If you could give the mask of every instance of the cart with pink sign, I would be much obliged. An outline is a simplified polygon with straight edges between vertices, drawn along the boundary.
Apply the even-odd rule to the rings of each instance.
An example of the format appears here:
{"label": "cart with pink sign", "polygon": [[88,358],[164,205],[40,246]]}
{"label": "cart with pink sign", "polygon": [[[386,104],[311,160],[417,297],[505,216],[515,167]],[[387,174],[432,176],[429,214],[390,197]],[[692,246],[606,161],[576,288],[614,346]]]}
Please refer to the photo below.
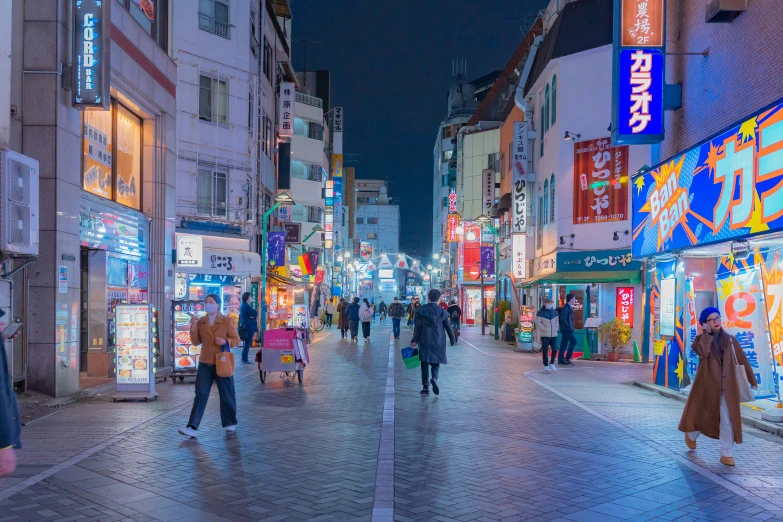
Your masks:
{"label": "cart with pink sign", "polygon": [[265,331],[264,336],[264,346],[258,351],[256,358],[261,382],[266,383],[267,374],[273,372],[279,372],[287,377],[296,375],[299,383],[303,383],[303,373],[306,366],[309,362],[309,355],[306,340],[306,331],[301,328],[281,328]]}

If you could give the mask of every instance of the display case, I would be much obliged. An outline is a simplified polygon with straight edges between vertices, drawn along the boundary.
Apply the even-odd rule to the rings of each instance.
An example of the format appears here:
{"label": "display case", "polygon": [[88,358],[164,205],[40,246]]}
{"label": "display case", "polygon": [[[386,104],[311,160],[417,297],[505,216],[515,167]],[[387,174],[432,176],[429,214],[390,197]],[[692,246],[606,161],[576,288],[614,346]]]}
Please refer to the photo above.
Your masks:
{"label": "display case", "polygon": [[188,375],[195,375],[197,371],[198,361],[200,354],[201,346],[195,346],[191,343],[189,326],[192,314],[199,318],[205,315],[204,301],[189,301],[172,301],[172,308],[172,356],[173,366],[172,379],[179,378],[180,382]]}

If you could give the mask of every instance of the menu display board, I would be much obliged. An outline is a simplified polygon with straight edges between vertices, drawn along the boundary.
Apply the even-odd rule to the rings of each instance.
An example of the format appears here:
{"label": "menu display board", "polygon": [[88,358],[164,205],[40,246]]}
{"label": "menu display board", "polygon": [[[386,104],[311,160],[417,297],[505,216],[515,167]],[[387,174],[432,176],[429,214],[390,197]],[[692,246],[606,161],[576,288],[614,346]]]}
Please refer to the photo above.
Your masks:
{"label": "menu display board", "polygon": [[525,343],[529,343],[533,341],[533,329],[535,318],[535,311],[533,306],[522,306],[521,309],[519,327],[520,336],[519,341]]}
{"label": "menu display board", "polygon": [[125,304],[116,306],[117,384],[149,384],[150,380],[151,359],[150,350],[150,306],[146,304]]}
{"label": "menu display board", "polygon": [[172,323],[173,340],[172,344],[173,350],[173,355],[172,359],[174,363],[173,369],[175,373],[194,373],[196,372],[201,349],[201,345],[195,346],[191,342],[189,325],[191,318],[191,314],[199,318],[206,314],[203,301],[174,301],[172,304]]}

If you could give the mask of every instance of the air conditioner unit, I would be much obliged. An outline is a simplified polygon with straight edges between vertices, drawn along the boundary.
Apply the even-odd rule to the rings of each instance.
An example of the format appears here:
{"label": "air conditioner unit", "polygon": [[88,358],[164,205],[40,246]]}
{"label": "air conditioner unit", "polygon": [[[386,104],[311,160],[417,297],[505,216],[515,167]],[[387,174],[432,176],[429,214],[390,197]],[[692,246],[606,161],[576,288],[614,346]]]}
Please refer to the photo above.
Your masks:
{"label": "air conditioner unit", "polygon": [[705,21],[708,23],[730,23],[748,8],[748,0],[708,0],[705,13]]}
{"label": "air conditioner unit", "polygon": [[39,239],[39,161],[7,149],[0,149],[0,251],[6,253],[38,255]]}

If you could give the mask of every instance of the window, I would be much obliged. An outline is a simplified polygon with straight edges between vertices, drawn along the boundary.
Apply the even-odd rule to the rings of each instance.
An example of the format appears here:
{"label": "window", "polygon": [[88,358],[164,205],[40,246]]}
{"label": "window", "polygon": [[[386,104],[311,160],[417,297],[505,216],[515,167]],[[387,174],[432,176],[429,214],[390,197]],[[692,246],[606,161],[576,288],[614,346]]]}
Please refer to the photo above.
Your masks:
{"label": "window", "polygon": [[272,123],[270,119],[264,114],[264,146],[266,155],[271,159],[274,153],[273,146],[274,135],[272,127]]}
{"label": "window", "polygon": [[264,75],[266,76],[270,83],[274,83],[273,80],[273,55],[271,46],[269,42],[264,35],[263,42],[263,65]]}
{"label": "window", "polygon": [[500,159],[499,161],[501,173],[501,180],[505,178],[506,173],[505,164],[505,152],[501,152],[500,155]]}
{"label": "window", "polygon": [[320,223],[321,221],[322,209],[317,206],[309,206],[308,209],[308,222],[315,223]]}
{"label": "window", "polygon": [[542,104],[540,111],[540,157],[542,157],[544,153],[544,108]]}
{"label": "window", "polygon": [[545,132],[549,130],[549,125],[550,121],[549,117],[550,113],[550,88],[549,84],[546,84],[544,98],[544,116]]}
{"label": "window", "polygon": [[443,153],[443,157],[442,162],[446,162],[450,160],[453,156],[453,150],[444,150]]}
{"label": "window", "polygon": [[362,217],[357,217],[356,220],[356,224],[364,224],[364,218]]}
{"label": "window", "polygon": [[163,1],[151,2],[131,0],[118,0],[119,4],[130,13],[146,33],[154,39],[158,46],[167,51],[168,49],[167,21],[168,15],[168,2]]}
{"label": "window", "polygon": [[442,139],[446,139],[451,138],[454,136],[454,126],[447,126],[442,129]]}
{"label": "window", "polygon": [[322,169],[321,165],[311,164],[309,170],[309,180],[312,181],[320,182],[323,180]]}
{"label": "window", "polygon": [[551,123],[553,127],[556,123],[557,101],[557,77],[558,76],[554,75],[552,81],[551,104]]}
{"label": "window", "polygon": [[543,189],[539,188],[538,208],[537,217],[538,215],[538,220],[536,228],[537,232],[538,248],[542,248],[543,215],[542,213],[543,205],[543,195],[542,190]]}
{"label": "window", "polygon": [[230,39],[229,4],[228,0],[199,0],[199,29],[212,33],[223,38]]}
{"label": "window", "polygon": [[83,111],[83,141],[82,188],[86,191],[140,211],[141,205],[142,171],[142,120],[136,116],[116,101],[112,100],[109,111]]}
{"label": "window", "polygon": [[200,121],[213,122],[223,125],[227,125],[228,99],[228,93],[227,82],[215,79],[208,76],[200,75],[199,102],[199,117]]}
{"label": "window", "polygon": [[367,239],[377,239],[377,234],[375,233],[368,233],[367,235]]}
{"label": "window", "polygon": [[250,47],[254,57],[258,57],[259,45],[256,29],[257,25],[257,15],[255,9],[251,6],[250,13]]}
{"label": "window", "polygon": [[550,198],[551,202],[550,211],[550,216],[549,220],[552,224],[555,220],[555,178],[554,174],[551,175],[550,190]]}
{"label": "window", "polygon": [[253,123],[254,118],[253,117],[253,93],[250,89],[248,100],[248,132],[252,137],[254,124]]}
{"label": "window", "polygon": [[227,211],[227,173],[207,168],[198,168],[197,196],[197,212],[201,215],[226,218],[228,214]]}
{"label": "window", "polygon": [[378,224],[378,218],[376,217],[368,217],[367,220],[367,224]]}
{"label": "window", "polygon": [[499,165],[500,159],[499,153],[492,153],[488,155],[487,164],[487,169],[492,169],[498,171],[500,167]]}
{"label": "window", "polygon": [[543,194],[544,201],[542,210],[543,216],[543,220],[542,224],[548,223],[549,213],[548,214],[549,202],[549,183],[546,179],[544,183]]}
{"label": "window", "polygon": [[318,123],[312,122],[308,122],[308,137],[316,140],[323,141],[323,133],[324,129],[323,125]]}

